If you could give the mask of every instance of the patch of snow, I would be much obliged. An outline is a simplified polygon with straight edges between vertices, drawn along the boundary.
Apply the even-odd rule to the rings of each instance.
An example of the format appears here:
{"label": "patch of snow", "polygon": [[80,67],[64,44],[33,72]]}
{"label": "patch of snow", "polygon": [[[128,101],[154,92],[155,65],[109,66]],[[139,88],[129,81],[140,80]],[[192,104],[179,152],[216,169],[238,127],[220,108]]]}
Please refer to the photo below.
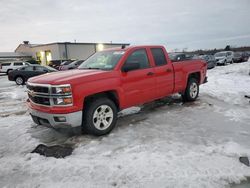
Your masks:
{"label": "patch of snow", "polygon": [[250,94],[250,75],[249,77],[250,64],[249,62],[245,62],[243,63],[239,63],[226,66],[221,66],[215,67],[215,68],[208,71],[208,83],[205,84],[201,86],[201,93],[205,93],[217,98],[217,99],[222,100],[228,103],[237,104],[241,104],[245,105],[249,102],[243,97],[247,94]]}

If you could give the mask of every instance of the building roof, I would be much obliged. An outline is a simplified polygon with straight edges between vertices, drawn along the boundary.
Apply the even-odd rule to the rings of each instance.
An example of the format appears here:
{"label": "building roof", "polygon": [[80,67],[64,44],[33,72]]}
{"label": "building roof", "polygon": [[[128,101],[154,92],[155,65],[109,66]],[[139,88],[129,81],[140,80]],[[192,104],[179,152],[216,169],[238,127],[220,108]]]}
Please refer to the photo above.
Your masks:
{"label": "building roof", "polygon": [[13,52],[0,52],[0,58],[18,58],[31,57],[31,56],[21,53]]}
{"label": "building roof", "polygon": [[21,46],[23,46],[21,45],[27,46],[31,48],[36,47],[45,46],[58,44],[62,44],[66,45],[64,44],[77,45],[96,45],[100,44],[107,45],[125,45],[127,46],[131,44],[127,43],[100,43],[102,42],[98,43],[93,43],[77,42],[52,42],[54,43],[40,44],[33,44],[29,43],[27,44],[23,44],[23,43],[18,46],[15,51]]}
{"label": "building roof", "polygon": [[[29,44],[31,48],[32,47],[45,46],[49,45],[60,44],[64,44],[79,45],[97,45],[101,43],[92,43],[76,42],[53,42],[55,43],[40,44]],[[100,44],[107,45],[131,45],[128,43],[102,43]]]}

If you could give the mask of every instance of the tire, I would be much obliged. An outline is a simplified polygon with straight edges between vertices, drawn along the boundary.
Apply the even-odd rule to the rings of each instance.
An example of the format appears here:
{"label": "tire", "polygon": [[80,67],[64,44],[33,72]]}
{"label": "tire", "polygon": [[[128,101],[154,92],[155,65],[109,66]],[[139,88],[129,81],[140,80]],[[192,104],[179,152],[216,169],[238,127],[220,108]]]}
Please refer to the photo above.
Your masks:
{"label": "tire", "polygon": [[15,79],[16,84],[19,85],[24,85],[25,82],[23,77],[21,76],[17,76]]}
{"label": "tire", "polygon": [[97,136],[99,136],[107,134],[115,127],[117,119],[117,108],[114,102],[111,100],[107,98],[101,97],[103,98],[97,98],[91,101],[92,102],[87,102],[86,107],[84,110],[83,115],[83,119],[82,128],[83,132]]}
{"label": "tire", "polygon": [[11,70],[12,72],[12,69],[8,69],[6,73],[8,75]]}
{"label": "tire", "polygon": [[197,79],[193,78],[190,78],[188,81],[188,82],[185,92],[182,96],[184,101],[186,102],[195,101],[197,98],[199,94],[199,85]]}

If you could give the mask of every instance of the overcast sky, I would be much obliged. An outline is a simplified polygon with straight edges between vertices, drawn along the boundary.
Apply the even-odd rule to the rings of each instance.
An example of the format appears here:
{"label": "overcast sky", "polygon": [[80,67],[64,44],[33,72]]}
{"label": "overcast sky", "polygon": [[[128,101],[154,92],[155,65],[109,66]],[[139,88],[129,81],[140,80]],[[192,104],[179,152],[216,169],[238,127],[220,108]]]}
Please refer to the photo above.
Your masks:
{"label": "overcast sky", "polygon": [[27,40],[35,44],[57,42],[72,42],[75,40],[78,42],[113,42],[137,44],[164,44],[168,49],[183,48],[193,49],[225,47],[227,44],[237,46],[241,46],[250,45],[250,0],[44,0],[40,1],[34,0],[0,0],[0,51],[13,51],[23,40]]}

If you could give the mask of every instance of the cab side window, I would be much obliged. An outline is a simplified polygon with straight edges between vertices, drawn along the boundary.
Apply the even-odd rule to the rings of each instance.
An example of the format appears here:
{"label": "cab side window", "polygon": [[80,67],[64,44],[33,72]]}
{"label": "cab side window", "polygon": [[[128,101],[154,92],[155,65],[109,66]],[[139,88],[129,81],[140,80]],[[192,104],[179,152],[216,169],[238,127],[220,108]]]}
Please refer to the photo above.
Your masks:
{"label": "cab side window", "polygon": [[136,63],[134,64],[138,63],[139,64],[139,68],[137,69],[144,69],[150,67],[149,61],[147,55],[146,50],[144,49],[138,49],[140,50],[136,50],[131,54],[130,54],[125,63],[125,64],[129,64],[132,63],[130,64]]}
{"label": "cab side window", "polygon": [[161,48],[152,48],[151,50],[154,60],[156,66],[160,66],[168,64],[167,63],[164,52],[163,51]]}
{"label": "cab side window", "polygon": [[16,62],[15,61],[14,66],[23,66],[23,63],[21,62]]}
{"label": "cab side window", "polygon": [[42,72],[47,70],[43,67],[41,66],[35,66],[35,70],[38,71]]}
{"label": "cab side window", "polygon": [[23,67],[22,70],[29,71],[33,71],[33,67],[31,66],[26,66],[28,67]]}

